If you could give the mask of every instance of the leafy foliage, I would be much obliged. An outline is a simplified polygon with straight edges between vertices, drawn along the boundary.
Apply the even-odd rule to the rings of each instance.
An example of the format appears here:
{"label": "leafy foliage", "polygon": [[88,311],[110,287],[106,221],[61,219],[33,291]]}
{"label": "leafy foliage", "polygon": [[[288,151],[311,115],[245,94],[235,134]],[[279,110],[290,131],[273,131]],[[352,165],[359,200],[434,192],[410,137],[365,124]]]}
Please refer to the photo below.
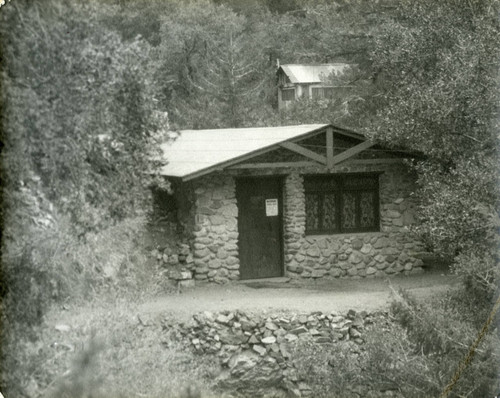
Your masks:
{"label": "leafy foliage", "polygon": [[[9,335],[7,340],[2,339],[2,345],[7,344],[12,348],[11,355],[2,359],[2,393],[6,396],[72,397],[127,397],[145,395],[152,397],[195,397],[190,392],[202,390],[204,398],[214,382],[210,378],[213,372],[213,358],[195,357],[175,335],[164,328],[159,320],[140,313],[140,301],[134,302],[116,298],[107,302],[92,302],[79,305],[68,304],[65,311],[57,310],[47,313],[47,322],[37,329],[37,340],[27,340],[24,334]],[[60,331],[55,329],[54,325],[66,325],[70,330]]]}
{"label": "leafy foliage", "polygon": [[[163,101],[167,106],[174,122],[181,127],[202,128],[233,127],[258,123],[262,117],[257,112],[270,113],[266,110],[269,81],[266,49],[260,46],[266,36],[262,31],[263,23],[254,21],[250,24],[247,18],[236,14],[227,7],[214,5],[208,1],[196,1],[178,9],[164,18],[161,33],[162,40],[157,49],[156,55],[158,64],[163,65],[158,70],[158,80],[163,88]],[[259,14],[265,19],[270,17],[263,12]]]}
{"label": "leafy foliage", "polygon": [[[458,294],[435,308],[421,307],[407,299],[392,312],[402,327],[385,329],[368,342],[364,373],[351,373],[353,363],[346,362],[347,373],[330,369],[317,361],[326,351],[308,347],[309,355],[303,355],[304,369],[332,391],[353,382],[373,383],[366,374],[400,385],[403,396],[437,395],[487,311],[499,282],[498,251],[498,109],[499,1],[471,1],[464,0],[379,2],[313,0],[288,2],[268,0],[251,9],[251,2],[194,0],[180,5],[177,1],[143,1],[75,2],[15,0],[0,11],[2,167],[3,171],[2,322],[9,330],[2,354],[2,389],[18,384],[29,390],[26,383],[47,386],[50,382],[40,369],[58,357],[37,339],[38,325],[54,300],[64,301],[69,295],[88,298],[100,291],[133,296],[142,284],[163,289],[156,270],[149,267],[137,236],[145,233],[143,219],[132,219],[148,201],[149,172],[158,166],[150,161],[162,132],[168,129],[167,110],[177,129],[324,122],[344,124],[364,131],[389,145],[400,145],[425,153],[427,160],[414,166],[419,173],[421,226],[417,230],[438,253],[455,258],[454,270],[462,276],[471,295]],[[359,66],[332,83],[350,87],[342,101],[298,101],[290,110],[279,115],[276,109],[275,70],[278,58],[281,63],[341,61]],[[457,393],[475,396],[486,394],[495,359],[488,347],[483,349]]]}
{"label": "leafy foliage", "polygon": [[[453,293],[421,304],[404,291],[397,293],[389,314],[381,314],[363,333],[364,343],[359,346],[351,341],[320,345],[305,341],[299,342],[292,357],[298,378],[305,381],[312,389],[312,395],[320,397],[330,397],[359,396],[376,397],[388,395],[396,397],[419,397],[438,396],[450,382],[460,362],[468,352],[469,345],[477,336],[482,324],[472,322],[464,313],[463,301],[458,301]],[[479,346],[471,363],[454,387],[450,397],[479,397],[492,396],[498,383],[497,372],[500,357],[498,332],[486,336]]]}
{"label": "leafy foliage", "polygon": [[379,103],[375,136],[390,145],[402,145],[423,152],[428,159],[418,165],[421,224],[417,231],[425,236],[430,246],[443,255],[457,258],[455,270],[463,275],[469,286],[477,287],[472,294],[482,295],[484,291],[491,297],[498,284],[498,268],[497,258],[498,238],[496,221],[499,208],[498,161],[498,57],[500,49],[500,26],[497,18],[499,7],[498,1],[476,2],[449,0],[438,3],[424,0],[417,2],[401,2],[395,13],[395,17],[384,24],[375,38],[372,54],[373,70],[380,75],[380,92],[371,100]]}
{"label": "leafy foliage", "polygon": [[143,197],[146,172],[151,169],[149,158],[155,137],[153,133],[167,126],[152,126],[151,114],[155,108],[152,101],[153,89],[146,62],[149,52],[148,44],[138,39],[124,46],[117,34],[108,31],[97,21],[97,10],[103,11],[96,3],[84,4],[76,3],[69,8],[56,1],[41,5],[21,1],[2,12],[3,62],[3,101],[6,106],[3,119],[4,149],[2,156],[8,189],[16,189],[31,170],[40,176],[47,195],[63,212],[71,214],[72,220],[81,233],[108,225],[111,220],[122,219],[136,210]]}

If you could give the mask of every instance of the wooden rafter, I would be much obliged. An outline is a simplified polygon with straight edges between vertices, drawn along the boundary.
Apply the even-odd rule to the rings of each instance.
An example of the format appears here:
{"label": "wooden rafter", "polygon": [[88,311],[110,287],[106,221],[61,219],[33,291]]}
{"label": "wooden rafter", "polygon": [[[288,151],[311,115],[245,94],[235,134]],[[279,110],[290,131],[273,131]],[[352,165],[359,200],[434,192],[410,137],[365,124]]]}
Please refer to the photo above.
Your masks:
{"label": "wooden rafter", "polygon": [[340,163],[347,160],[352,157],[361,152],[377,144],[371,141],[365,141],[355,146],[350,148],[343,152],[337,155],[332,158],[333,165]]}
{"label": "wooden rafter", "polygon": [[349,160],[349,164],[361,164],[365,165],[382,164],[394,164],[403,163],[405,159],[401,158],[375,158],[373,159],[355,159]]}
{"label": "wooden rafter", "polygon": [[285,168],[302,167],[306,167],[317,166],[317,162],[307,161],[298,161],[294,162],[276,162],[248,163],[240,164],[229,167],[229,169],[250,169],[271,168]]}
{"label": "wooden rafter", "polygon": [[303,147],[295,143],[289,142],[283,142],[279,144],[279,145],[291,151],[298,153],[319,163],[326,165],[327,161],[325,156],[319,154]]}

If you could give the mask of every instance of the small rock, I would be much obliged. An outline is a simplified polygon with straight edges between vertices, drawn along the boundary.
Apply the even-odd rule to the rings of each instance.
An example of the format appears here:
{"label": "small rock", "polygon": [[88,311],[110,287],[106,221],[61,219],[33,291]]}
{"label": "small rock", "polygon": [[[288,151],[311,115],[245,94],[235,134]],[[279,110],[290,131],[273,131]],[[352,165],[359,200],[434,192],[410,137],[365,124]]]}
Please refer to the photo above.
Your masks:
{"label": "small rock", "polygon": [[194,288],[195,286],[195,280],[193,279],[189,279],[187,280],[182,280],[178,282],[178,286],[181,288],[187,289],[190,288]]}
{"label": "small rock", "polygon": [[251,321],[247,319],[240,319],[239,321],[241,325],[241,328],[245,331],[252,331],[256,326],[255,322]]}
{"label": "small rock", "polygon": [[307,391],[310,392],[312,392],[311,387],[305,383],[303,382],[299,382],[298,385],[299,390],[303,393]]}
{"label": "small rock", "polygon": [[64,324],[59,324],[55,326],[55,329],[60,332],[69,332],[71,329],[72,328],[68,325]]}
{"label": "small rock", "polygon": [[253,351],[248,350],[241,353],[233,355],[229,360],[228,365],[230,369],[231,375],[238,376],[246,372],[256,366],[259,361],[259,357],[257,353]]}
{"label": "small rock", "polygon": [[362,317],[358,314],[354,319],[352,323],[352,326],[359,328],[361,328],[365,325],[364,324]]}
{"label": "small rock", "polygon": [[265,347],[256,344],[256,345],[253,346],[253,350],[258,353],[258,354],[262,356],[266,354],[267,351]]}
{"label": "small rock", "polygon": [[249,338],[248,343],[251,344],[258,344],[260,342],[258,338],[254,335],[253,335]]}
{"label": "small rock", "polygon": [[290,344],[286,343],[282,343],[279,345],[279,349],[281,353],[284,358],[289,358],[291,357],[291,353]]}
{"label": "small rock", "polygon": [[219,314],[216,319],[216,322],[226,325],[229,325],[230,321],[229,317],[226,316],[222,314]]}
{"label": "small rock", "polygon": [[343,327],[339,329],[335,330],[335,331],[343,336],[347,335],[349,332],[349,328],[350,327],[347,326]]}
{"label": "small rock", "polygon": [[361,336],[361,333],[356,329],[351,327],[349,330],[349,333],[352,338],[357,338]]}
{"label": "small rock", "polygon": [[272,322],[266,322],[265,327],[270,330],[273,331],[277,330],[278,329],[280,328],[274,323]]}
{"label": "small rock", "polygon": [[307,333],[308,331],[308,329],[304,326],[300,326],[300,327],[290,330],[289,333],[292,334],[298,335],[303,333]]}
{"label": "small rock", "polygon": [[263,343],[266,344],[274,344],[276,341],[276,337],[273,336],[269,336],[264,338],[260,341]]}
{"label": "small rock", "polygon": [[285,339],[289,342],[290,342],[294,341],[298,339],[297,335],[293,334],[287,334],[286,336],[285,334]]}

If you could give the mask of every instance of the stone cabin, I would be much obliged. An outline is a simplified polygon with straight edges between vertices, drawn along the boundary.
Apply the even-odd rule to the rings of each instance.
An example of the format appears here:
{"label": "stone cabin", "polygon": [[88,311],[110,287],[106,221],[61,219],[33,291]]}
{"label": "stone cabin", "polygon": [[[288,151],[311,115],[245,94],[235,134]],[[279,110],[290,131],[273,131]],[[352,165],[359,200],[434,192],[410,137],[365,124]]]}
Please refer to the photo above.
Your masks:
{"label": "stone cabin", "polygon": [[337,98],[344,96],[347,87],[333,86],[327,79],[333,75],[337,76],[342,74],[349,65],[344,63],[332,63],[328,64],[284,64],[278,67],[277,73],[278,95],[278,110],[286,109],[293,102],[303,97],[315,100]]}
{"label": "stone cabin", "polygon": [[405,159],[417,156],[406,151],[385,148],[357,133],[331,125],[316,124],[275,127],[180,131],[176,139],[162,145],[168,163],[161,172],[171,182],[175,217],[189,249],[184,253],[181,279],[207,280],[220,283],[235,280],[276,277],[304,278],[345,277],[357,278],[416,273],[423,269],[419,256],[425,248],[408,230],[415,221],[415,203],[412,195],[415,185],[415,177],[405,164]]}

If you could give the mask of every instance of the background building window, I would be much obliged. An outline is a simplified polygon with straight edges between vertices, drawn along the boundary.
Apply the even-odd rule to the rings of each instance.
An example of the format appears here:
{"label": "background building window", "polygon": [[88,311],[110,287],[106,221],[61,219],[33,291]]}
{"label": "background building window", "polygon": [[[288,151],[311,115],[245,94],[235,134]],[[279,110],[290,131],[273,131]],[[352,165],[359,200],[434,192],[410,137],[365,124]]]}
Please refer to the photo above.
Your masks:
{"label": "background building window", "polygon": [[311,92],[313,101],[314,100],[325,99],[329,99],[333,98],[334,92],[334,88],[332,87],[312,87],[312,92]]}
{"label": "background building window", "polygon": [[295,99],[295,89],[293,88],[289,89],[282,89],[282,101],[294,101]]}
{"label": "background building window", "polygon": [[315,234],[359,232],[379,231],[379,195],[378,174],[354,174],[350,175],[338,175],[304,176],[306,218],[306,234]]}

